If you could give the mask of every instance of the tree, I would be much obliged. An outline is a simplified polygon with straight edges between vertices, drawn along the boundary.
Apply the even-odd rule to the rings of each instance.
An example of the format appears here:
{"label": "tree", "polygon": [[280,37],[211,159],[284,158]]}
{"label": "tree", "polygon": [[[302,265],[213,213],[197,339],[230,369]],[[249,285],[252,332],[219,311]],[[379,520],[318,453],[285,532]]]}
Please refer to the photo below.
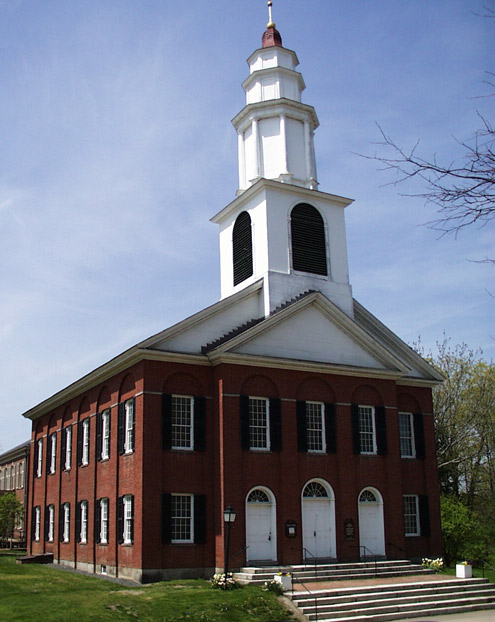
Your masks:
{"label": "tree", "polygon": [[12,543],[13,532],[16,524],[24,515],[24,507],[13,492],[9,492],[0,496],[0,538],[6,539],[10,538]]}

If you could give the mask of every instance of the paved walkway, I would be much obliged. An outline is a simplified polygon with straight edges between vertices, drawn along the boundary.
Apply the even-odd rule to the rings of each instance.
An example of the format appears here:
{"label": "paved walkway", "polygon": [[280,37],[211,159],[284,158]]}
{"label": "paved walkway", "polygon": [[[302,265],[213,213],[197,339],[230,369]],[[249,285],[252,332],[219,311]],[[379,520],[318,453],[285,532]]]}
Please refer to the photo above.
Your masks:
{"label": "paved walkway", "polygon": [[349,588],[364,587],[372,585],[390,585],[402,583],[414,583],[418,582],[425,583],[431,581],[436,581],[443,580],[447,581],[456,579],[456,577],[449,575],[444,575],[440,576],[436,574],[423,574],[419,575],[410,575],[386,578],[381,577],[364,579],[312,582],[306,582],[302,584],[298,582],[294,582],[294,591],[338,590],[344,588]]}
{"label": "paved walkway", "polygon": [[447,615],[408,619],[407,622],[495,622],[495,610],[488,610],[484,611],[480,611],[460,614]]}

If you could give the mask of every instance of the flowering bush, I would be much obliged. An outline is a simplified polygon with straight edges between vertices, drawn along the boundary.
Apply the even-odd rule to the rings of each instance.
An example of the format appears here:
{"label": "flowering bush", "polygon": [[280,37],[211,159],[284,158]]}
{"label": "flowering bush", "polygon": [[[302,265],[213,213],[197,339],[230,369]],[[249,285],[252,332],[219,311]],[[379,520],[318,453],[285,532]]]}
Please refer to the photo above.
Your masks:
{"label": "flowering bush", "polygon": [[444,563],[442,558],[432,559],[427,558],[423,558],[422,562],[422,566],[425,568],[432,569],[438,572],[442,570],[444,566]]}
{"label": "flowering bush", "polygon": [[[274,579],[273,580],[265,582],[264,586],[262,589],[265,591],[269,591],[274,593],[278,595],[282,595],[283,593],[283,588],[282,584]],[[280,575],[283,573],[279,573]]]}
{"label": "flowering bush", "polygon": [[215,574],[211,580],[211,584],[214,589],[229,590],[240,588],[241,586],[233,577],[232,573],[225,574],[224,572],[220,574]]}

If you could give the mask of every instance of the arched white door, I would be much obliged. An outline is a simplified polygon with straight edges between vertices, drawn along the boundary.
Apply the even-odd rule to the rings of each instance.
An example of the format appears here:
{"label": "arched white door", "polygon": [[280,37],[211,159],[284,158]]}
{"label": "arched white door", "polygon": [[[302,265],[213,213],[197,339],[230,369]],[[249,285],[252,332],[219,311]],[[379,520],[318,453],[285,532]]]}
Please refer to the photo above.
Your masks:
{"label": "arched white door", "polygon": [[381,495],[376,489],[366,488],[360,493],[358,505],[359,521],[359,535],[361,550],[361,555],[366,557],[374,555],[385,556],[385,537],[384,530],[383,501]]}
{"label": "arched white door", "polygon": [[305,555],[308,559],[315,558],[336,558],[335,517],[335,502],[332,488],[325,482],[321,480],[312,480],[304,487],[302,497],[303,546],[305,550]]}
{"label": "arched white door", "polygon": [[247,560],[251,562],[256,561],[276,561],[277,556],[276,539],[276,508],[275,499],[272,492],[265,488],[258,487],[250,491],[246,499],[246,530]]}

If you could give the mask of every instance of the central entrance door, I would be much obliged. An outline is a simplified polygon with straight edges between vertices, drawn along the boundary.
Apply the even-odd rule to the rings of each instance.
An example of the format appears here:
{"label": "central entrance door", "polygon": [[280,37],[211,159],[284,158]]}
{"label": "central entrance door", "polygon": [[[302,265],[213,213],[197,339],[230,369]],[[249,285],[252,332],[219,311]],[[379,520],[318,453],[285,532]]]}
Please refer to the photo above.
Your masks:
{"label": "central entrance door", "polygon": [[303,539],[304,557],[308,559],[319,558],[336,558],[335,527],[335,518],[334,497],[332,489],[327,483],[320,480],[308,482],[303,491],[302,503]]}
{"label": "central entrance door", "polygon": [[267,488],[255,488],[248,494],[246,502],[246,531],[247,559],[249,562],[276,561],[277,556],[276,543],[276,508],[274,496]]}
{"label": "central entrance door", "polygon": [[383,512],[383,502],[380,494],[377,490],[368,488],[362,491],[359,497],[359,537],[361,549],[361,556],[366,557],[376,555],[385,556],[385,542]]}

